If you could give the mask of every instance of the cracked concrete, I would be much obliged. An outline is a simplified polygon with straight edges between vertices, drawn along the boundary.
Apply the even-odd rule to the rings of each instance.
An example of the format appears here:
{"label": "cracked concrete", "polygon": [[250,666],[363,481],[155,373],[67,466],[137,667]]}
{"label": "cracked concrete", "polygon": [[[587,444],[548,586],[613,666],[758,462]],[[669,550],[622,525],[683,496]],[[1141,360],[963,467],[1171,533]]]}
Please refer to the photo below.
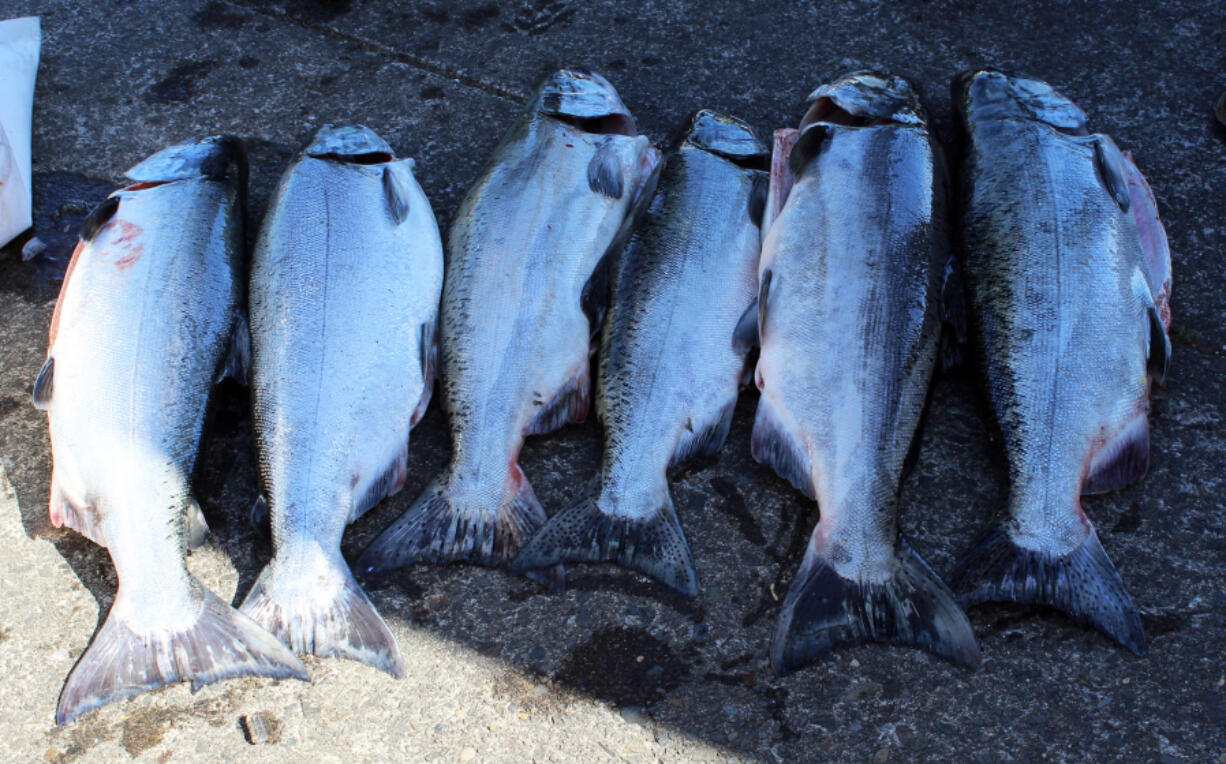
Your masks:
{"label": "cracked concrete", "polygon": [[[9,482],[0,496],[0,689],[0,755],[9,760],[146,758],[537,760],[813,759],[838,761],[1104,759],[1219,762],[1226,753],[1226,539],[1224,524],[1226,334],[1222,327],[1221,275],[1226,248],[1226,128],[1213,123],[1213,106],[1225,86],[1226,4],[1001,4],[964,0],[877,2],[534,0],[437,2],[374,0],[102,0],[8,0],[2,14],[43,16],[44,44],[35,108],[36,234],[50,246],[45,256],[24,264],[13,247],[0,254],[0,461]],[[814,506],[747,455],[755,396],[743,395],[725,450],[677,475],[672,492],[702,576],[702,595],[687,602],[614,567],[578,567],[567,592],[550,596],[526,580],[464,566],[414,568],[389,577],[370,593],[404,648],[408,672],[400,682],[353,662],[309,659],[313,683],[234,680],[192,694],[182,685],[111,706],[58,730],[51,720],[60,685],[115,596],[114,573],[104,549],[48,527],[45,510],[50,463],[45,418],[28,404],[60,276],[82,218],[138,159],[171,142],[222,131],[240,135],[251,149],[253,222],[290,155],[324,122],[361,121],[410,157],[443,227],[536,80],[553,68],[577,62],[611,78],[647,135],[662,142],[691,110],[705,105],[745,118],[763,134],[799,118],[804,96],[819,82],[851,67],[876,66],[912,76],[923,88],[943,139],[953,140],[947,81],[958,70],[987,63],[1040,75],[1079,102],[1096,128],[1134,152],[1154,187],[1174,252],[1174,358],[1168,385],[1154,396],[1151,475],[1141,484],[1084,503],[1143,615],[1151,653],[1141,660],[1056,613],[998,605],[971,611],[985,666],[971,674],[916,651],[867,646],[842,651],[793,676],[773,678],[765,655],[770,628],[816,517]],[[902,530],[935,570],[946,574],[1004,498],[1004,471],[972,378],[951,375],[936,382],[915,468],[904,483]],[[194,573],[224,598],[244,595],[270,551],[245,521],[257,486],[246,391],[224,385],[203,448],[197,493],[216,536],[188,561]],[[529,441],[521,462],[544,506],[552,512],[597,468],[600,430],[593,422]],[[404,510],[448,458],[446,420],[436,405],[414,433],[407,486],[351,528],[344,549],[354,553]],[[268,740],[252,747],[242,719],[260,714]]]}

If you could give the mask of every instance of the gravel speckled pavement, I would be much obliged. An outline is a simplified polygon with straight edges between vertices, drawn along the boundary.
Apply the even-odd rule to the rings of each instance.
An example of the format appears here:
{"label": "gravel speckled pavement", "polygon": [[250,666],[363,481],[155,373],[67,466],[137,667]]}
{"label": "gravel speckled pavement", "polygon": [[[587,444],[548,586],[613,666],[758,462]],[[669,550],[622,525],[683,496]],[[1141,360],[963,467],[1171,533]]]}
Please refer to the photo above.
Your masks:
{"label": "gravel speckled pavement", "polygon": [[[959,0],[881,2],[470,0],[454,2],[319,0],[6,0],[0,16],[42,15],[44,42],[35,109],[36,232],[50,250],[27,264],[11,246],[0,258],[0,578],[0,757],[5,760],[226,759],[649,760],[1114,760],[1226,762],[1226,462],[1222,275],[1226,252],[1226,130],[1213,124],[1212,107],[1226,84],[1226,3],[993,3]],[[1014,68],[1048,80],[1086,109],[1092,124],[1135,152],[1156,193],[1174,253],[1174,357],[1168,386],[1154,395],[1151,475],[1140,485],[1084,502],[1144,617],[1151,653],[1142,659],[1054,612],[989,605],[971,612],[985,662],[974,674],[913,650],[869,646],[844,650],[782,680],[771,675],[765,650],[778,607],[816,517],[815,507],[747,454],[755,395],[744,395],[723,453],[680,472],[672,490],[702,577],[702,595],[687,602],[614,567],[576,567],[570,589],[552,596],[525,579],[463,566],[414,568],[376,582],[371,596],[400,639],[408,669],[400,682],[355,662],[308,659],[314,683],[238,680],[191,692],[183,684],[108,707],[56,729],[52,713],[61,684],[114,598],[115,576],[105,550],[48,525],[46,506],[50,462],[45,417],[28,403],[59,281],[81,220],[137,160],[170,143],[220,131],[241,135],[252,151],[252,219],[258,221],[272,186],[291,155],[322,123],[362,121],[418,162],[418,174],[443,226],[537,79],[562,64],[586,64],[610,77],[648,135],[662,142],[691,110],[703,106],[727,111],[768,132],[800,118],[803,97],[821,81],[853,67],[876,66],[911,76],[922,85],[945,141],[953,137],[947,82],[956,71],[983,64]],[[1004,498],[1004,470],[972,376],[937,381],[915,467],[903,486],[903,531],[938,572],[947,573]],[[206,437],[196,491],[216,535],[188,563],[221,596],[241,599],[271,551],[245,520],[257,488],[247,393],[226,385]],[[600,428],[592,422],[528,441],[522,464],[545,508],[554,511],[596,470]],[[351,555],[404,510],[447,459],[446,419],[436,404],[413,436],[408,485],[351,528],[344,547]]]}

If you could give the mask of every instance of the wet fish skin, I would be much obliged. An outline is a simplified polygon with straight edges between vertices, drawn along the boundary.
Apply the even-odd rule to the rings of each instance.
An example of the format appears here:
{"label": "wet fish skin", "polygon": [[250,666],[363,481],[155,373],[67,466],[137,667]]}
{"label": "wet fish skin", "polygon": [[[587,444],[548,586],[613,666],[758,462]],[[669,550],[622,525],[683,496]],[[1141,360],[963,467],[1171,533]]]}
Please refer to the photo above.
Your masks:
{"label": "wet fish skin", "polygon": [[789,162],[773,161],[772,191],[788,183],[776,170],[789,165],[798,175],[763,243],[757,313],[761,351],[754,377],[761,394],[752,437],[752,453],[820,505],[820,515],[799,570],[788,590],[772,640],[770,661],[778,674],[793,672],[839,646],[872,641],[919,647],[960,664],[976,667],[980,656],[970,625],[948,589],[897,533],[898,487],[922,412],[940,340],[940,292],[948,251],[943,163],[915,89],[899,76],[855,71],[817,89],[797,137],[781,130],[775,145],[791,152]]}
{"label": "wet fish skin", "polygon": [[437,313],[443,277],[443,246],[430,204],[412,174],[412,159],[397,159],[386,141],[364,126],[325,126],[285,173],[275,193],[255,247],[250,289],[254,355],[253,392],[256,438],[275,552],[241,608],[296,652],[352,658],[401,676],[405,666],[395,638],[356,582],[339,549],[345,527],[380,500],[399,491],[406,480],[409,432],[422,415],[432,393]]}
{"label": "wet fish skin", "polygon": [[608,251],[617,246],[629,214],[657,158],[647,139],[635,133],[633,119],[612,86],[601,76],[581,70],[561,70],[544,81],[460,206],[449,234],[447,268],[441,312],[442,393],[449,415],[453,449],[450,464],[409,510],[370,545],[358,562],[359,571],[374,573],[417,562],[465,561],[503,567],[546,518],[517,462],[524,437],[585,419],[589,403],[589,348],[602,309],[598,270]]}
{"label": "wet fish skin", "polygon": [[1002,516],[957,567],[951,583],[966,606],[993,599],[1050,605],[1106,633],[1140,656],[1147,650],[1136,607],[1080,505],[1080,495],[1116,489],[1143,477],[1149,463],[1148,402],[1151,379],[1163,376],[1169,354],[1169,251],[1146,184],[1133,163],[1104,135],[1087,133],[1085,116],[1075,104],[1041,81],[993,70],[968,71],[954,82],[954,93],[967,138],[961,227],[965,268],[986,386],[1008,459],[1010,491]]}
{"label": "wet fish skin", "polygon": [[596,407],[605,432],[601,472],[568,507],[553,516],[522,550],[511,568],[513,572],[545,568],[560,562],[615,562],[653,577],[686,596],[696,596],[698,587],[693,559],[669,494],[667,469],[693,457],[717,452],[726,438],[744,370],[746,349],[733,349],[732,332],[757,293],[757,262],[767,174],[751,165],[765,166],[768,154],[749,127],[737,120],[705,110],[693,115],[683,141],[665,158],[657,191],[648,210],[618,261],[610,309],[602,334]]}
{"label": "wet fish skin", "polygon": [[70,526],[109,549],[120,584],[108,617],[65,683],[55,717],[61,725],[96,707],[189,678],[196,686],[240,674],[307,679],[303,665],[262,628],[217,598],[189,574],[183,561],[194,521],[200,517],[189,487],[204,420],[206,403],[217,372],[227,364],[227,348],[243,346],[232,338],[247,329],[239,318],[245,154],[235,138],[212,138],[165,149],[127,172],[133,184],[114,193],[89,216],[68,270],[52,320],[48,358],[34,386],[35,405],[48,411],[53,461],[50,510],[53,524]]}

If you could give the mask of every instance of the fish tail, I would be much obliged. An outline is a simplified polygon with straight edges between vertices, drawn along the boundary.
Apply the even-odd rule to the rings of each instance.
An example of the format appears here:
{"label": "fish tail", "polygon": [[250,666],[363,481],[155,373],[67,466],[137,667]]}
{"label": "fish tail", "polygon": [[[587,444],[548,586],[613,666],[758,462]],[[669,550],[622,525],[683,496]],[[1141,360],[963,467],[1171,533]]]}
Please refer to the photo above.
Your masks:
{"label": "fish tail", "polygon": [[1059,555],[1025,548],[1017,544],[1003,525],[995,524],[974,549],[960,561],[951,577],[951,587],[965,608],[987,601],[1003,601],[1050,606],[1066,613],[1079,622],[1099,629],[1139,656],[1147,653],[1146,639],[1138,612],[1119,575],[1107,555],[1092,526],[1083,542],[1067,554]]}
{"label": "fish tail", "polygon": [[293,652],[346,658],[364,663],[399,677],[404,675],[404,662],[395,637],[363,591],[343,560],[337,559],[310,566],[305,580],[295,580],[273,562],[263,570],[240,609],[272,634]]}
{"label": "fish tail", "polygon": [[887,565],[888,575],[880,580],[858,580],[842,578],[819,545],[815,532],[798,572],[790,586],[771,641],[770,660],[776,674],[783,675],[805,666],[836,647],[873,642],[920,648],[957,664],[977,669],[981,656],[970,624],[948,588],[901,537],[893,560]]}
{"label": "fish tail", "polygon": [[697,576],[691,552],[679,522],[670,496],[665,492],[661,503],[636,516],[609,515],[600,508],[601,482],[598,476],[564,509],[550,518],[544,526],[523,548],[510,566],[512,573],[546,568],[564,562],[613,562],[651,577],[687,597],[697,596]]}
{"label": "fish tail", "polygon": [[135,633],[119,615],[124,595],[122,589],[105,622],[70,674],[61,693],[56,713],[56,724],[66,724],[82,714],[106,704],[135,696],[178,681],[192,680],[195,687],[237,676],[261,676],[310,680],[303,664],[274,637],[249,618],[227,605],[192,578],[191,585],[202,598],[202,607],[195,622],[182,630]]}
{"label": "fish tail", "polygon": [[[360,574],[367,575],[382,573],[410,564],[426,562],[441,564],[459,561],[504,568],[515,556],[524,540],[531,538],[546,521],[546,516],[529,483],[517,465],[513,465],[508,488],[498,506],[465,506],[455,501],[446,477],[432,481],[411,508],[380,534],[362,554],[354,567]],[[552,571],[546,582],[556,584],[561,571]]]}

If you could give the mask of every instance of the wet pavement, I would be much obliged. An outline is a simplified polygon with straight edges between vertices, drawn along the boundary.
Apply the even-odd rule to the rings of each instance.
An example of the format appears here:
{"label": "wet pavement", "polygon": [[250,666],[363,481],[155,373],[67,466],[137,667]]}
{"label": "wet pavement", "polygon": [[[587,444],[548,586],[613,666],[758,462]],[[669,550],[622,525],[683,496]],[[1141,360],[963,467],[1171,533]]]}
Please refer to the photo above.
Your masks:
{"label": "wet pavement", "polygon": [[[0,461],[11,487],[0,492],[0,702],[0,753],[11,759],[236,757],[477,760],[700,759],[903,761],[916,759],[1226,761],[1226,440],[1220,434],[1226,409],[1222,276],[1226,255],[1226,130],[1212,116],[1226,81],[1226,3],[1173,4],[902,2],[441,2],[241,0],[206,2],[7,0],[0,16],[42,15],[44,40],[34,119],[35,231],[49,250],[29,263],[12,246],[0,254]],[[136,161],[169,143],[223,131],[241,136],[251,152],[251,217],[258,221],[275,180],[293,153],[324,122],[364,122],[417,162],[416,172],[443,227],[538,78],[560,65],[599,70],[615,84],[645,133],[662,143],[695,107],[720,109],[751,122],[762,136],[799,118],[806,93],[849,68],[876,67],[910,76],[922,86],[943,140],[954,139],[947,82],[960,69],[991,64],[1043,77],[1079,103],[1097,129],[1133,152],[1155,191],[1174,255],[1173,358],[1168,384],[1153,397],[1151,472],[1143,484],[1083,502],[1143,616],[1151,651],[1141,659],[1057,613],[1016,606],[983,606],[970,613],[985,661],[975,674],[913,650],[868,646],[843,650],[785,679],[772,676],[765,653],[774,618],[816,518],[815,506],[747,454],[756,395],[743,395],[724,451],[678,472],[671,489],[701,575],[701,596],[689,601],[613,567],[576,567],[567,592],[552,595],[526,580],[467,566],[413,568],[371,583],[371,595],[406,652],[407,676],[398,681],[353,662],[309,659],[314,684],[241,679],[191,693],[182,685],[108,707],[64,729],[53,728],[53,707],[64,678],[114,599],[115,576],[105,551],[77,536],[49,528],[46,507],[50,460],[45,418],[29,404],[58,283],[82,219]],[[947,574],[1005,497],[1005,473],[972,373],[937,380],[914,468],[903,485],[903,533],[936,571]],[[258,487],[247,392],[226,382],[220,389],[195,486],[215,538],[188,561],[194,573],[222,596],[241,601],[271,550],[246,520]],[[558,510],[597,468],[600,428],[592,422],[528,441],[521,463],[546,511]],[[353,555],[405,509],[448,458],[446,419],[436,404],[413,434],[407,486],[352,526],[344,550]]]}

